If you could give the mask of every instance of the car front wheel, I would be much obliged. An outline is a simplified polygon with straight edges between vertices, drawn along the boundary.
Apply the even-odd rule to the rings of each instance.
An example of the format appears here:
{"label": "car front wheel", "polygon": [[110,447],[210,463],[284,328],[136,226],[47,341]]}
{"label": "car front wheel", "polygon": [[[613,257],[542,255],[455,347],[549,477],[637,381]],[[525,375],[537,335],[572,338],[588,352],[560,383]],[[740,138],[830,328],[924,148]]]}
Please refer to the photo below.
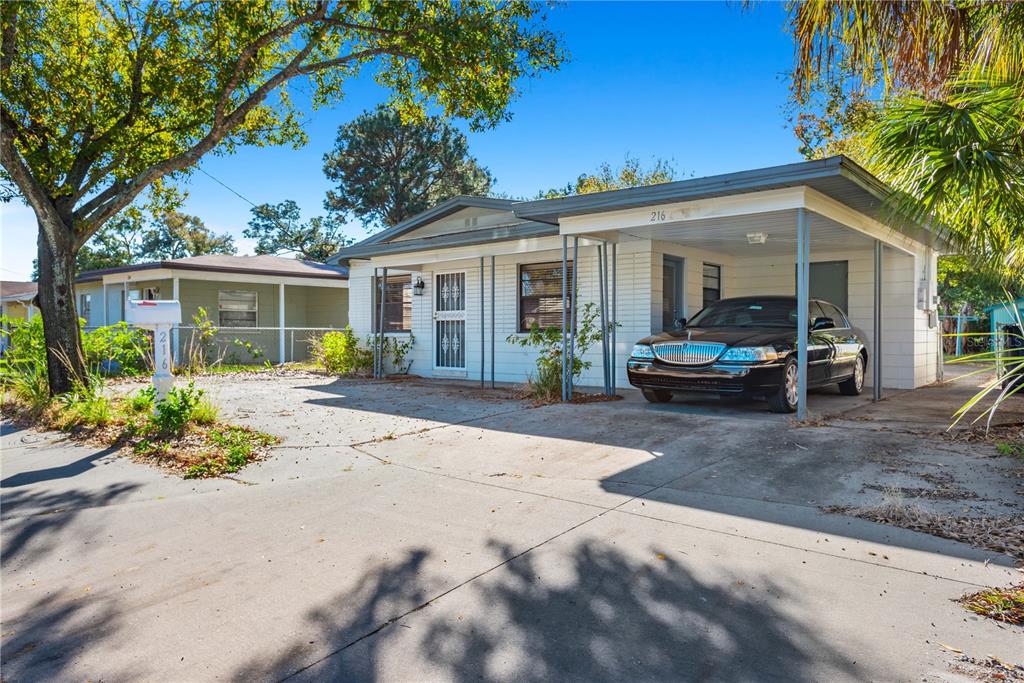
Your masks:
{"label": "car front wheel", "polygon": [[855,363],[854,372],[853,376],[839,383],[838,387],[841,394],[849,396],[857,396],[861,394],[863,389],[865,373],[865,364],[863,354],[858,354]]}
{"label": "car front wheel", "polygon": [[779,413],[791,413],[796,411],[798,398],[798,372],[796,359],[791,356],[787,360],[783,373],[783,377],[779,387],[776,391],[768,396],[768,403],[772,412]]}
{"label": "car front wheel", "polygon": [[666,403],[671,401],[672,395],[671,391],[666,390],[642,389],[642,393],[644,397],[648,402],[657,403]]}

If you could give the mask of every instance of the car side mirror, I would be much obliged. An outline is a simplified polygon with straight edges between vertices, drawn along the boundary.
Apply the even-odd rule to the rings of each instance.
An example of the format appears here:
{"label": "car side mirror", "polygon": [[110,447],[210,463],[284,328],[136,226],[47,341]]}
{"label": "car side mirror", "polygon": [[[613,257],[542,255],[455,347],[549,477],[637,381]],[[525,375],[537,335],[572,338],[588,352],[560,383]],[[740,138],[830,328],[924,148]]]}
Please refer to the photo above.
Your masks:
{"label": "car side mirror", "polygon": [[683,317],[681,317],[676,320],[676,327],[680,329],[684,328],[685,327],[687,322],[687,318]]}
{"label": "car side mirror", "polygon": [[828,317],[816,317],[811,326],[811,330],[829,329],[835,327],[835,323],[833,319]]}

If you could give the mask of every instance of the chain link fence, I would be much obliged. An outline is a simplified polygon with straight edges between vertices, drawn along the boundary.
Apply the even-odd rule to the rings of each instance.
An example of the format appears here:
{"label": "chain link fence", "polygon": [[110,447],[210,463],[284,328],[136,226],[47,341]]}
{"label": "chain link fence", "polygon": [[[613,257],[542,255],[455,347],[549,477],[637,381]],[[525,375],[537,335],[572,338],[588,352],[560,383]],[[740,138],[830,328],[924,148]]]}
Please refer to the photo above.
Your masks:
{"label": "chain link fence", "polygon": [[[340,328],[326,327],[291,327],[279,328],[219,327],[183,326],[175,327],[172,334],[172,345],[175,361],[178,365],[245,364],[277,364],[283,362],[299,362],[311,360],[316,344],[323,335]],[[281,353],[282,334],[284,342],[282,358]]]}

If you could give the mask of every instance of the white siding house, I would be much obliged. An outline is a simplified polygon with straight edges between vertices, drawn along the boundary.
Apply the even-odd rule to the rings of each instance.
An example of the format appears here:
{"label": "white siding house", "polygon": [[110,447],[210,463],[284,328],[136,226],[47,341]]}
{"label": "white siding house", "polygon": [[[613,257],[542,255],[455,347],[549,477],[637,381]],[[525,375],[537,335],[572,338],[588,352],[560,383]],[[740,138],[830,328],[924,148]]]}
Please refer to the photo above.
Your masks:
{"label": "white siding house", "polygon": [[[615,351],[616,385],[628,388],[625,365],[635,340],[663,330],[674,317],[690,317],[703,307],[705,295],[727,297],[757,294],[796,294],[797,216],[806,216],[811,266],[810,295],[839,300],[869,343],[869,358],[879,356],[873,347],[876,244],[881,250],[881,379],[885,387],[913,388],[935,381],[939,370],[935,306],[936,258],[943,245],[924,228],[893,230],[885,221],[885,187],[844,157],[632,189],[529,203],[460,196],[345,250],[334,258],[349,261],[349,322],[360,337],[375,332],[374,278],[386,269],[393,286],[385,316],[390,335],[415,337],[411,372],[424,376],[491,380],[502,382],[524,382],[534,369],[536,352],[505,341],[521,332],[520,268],[526,264],[561,263],[564,239],[571,259],[573,241],[577,241],[578,306],[599,300],[597,244],[614,244],[614,319],[618,324]],[[462,353],[454,363],[438,362],[441,345],[453,343],[442,323],[449,317],[439,299],[438,283],[459,283],[462,326],[455,326]],[[599,347],[587,354],[593,365],[578,384],[600,387],[603,381]]]}

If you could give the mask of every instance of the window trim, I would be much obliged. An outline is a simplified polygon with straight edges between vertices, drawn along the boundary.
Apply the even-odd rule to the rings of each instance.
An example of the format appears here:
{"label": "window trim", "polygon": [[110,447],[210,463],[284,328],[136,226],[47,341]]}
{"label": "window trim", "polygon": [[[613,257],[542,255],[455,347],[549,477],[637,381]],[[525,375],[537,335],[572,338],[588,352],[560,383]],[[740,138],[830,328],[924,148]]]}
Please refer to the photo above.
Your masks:
{"label": "window trim", "polygon": [[[258,290],[235,289],[222,289],[218,288],[218,328],[237,329],[260,329],[259,320],[259,294]],[[252,312],[255,314],[254,326],[233,326],[229,325],[225,326],[222,321],[221,316],[223,310],[220,303],[220,296],[222,292],[241,292],[252,293],[255,297],[255,306]]]}
{"label": "window trim", "polygon": [[[404,309],[406,304],[404,297],[406,289],[409,294],[409,328],[383,331],[385,335],[409,335],[413,333],[414,317],[414,298],[412,273],[397,273],[387,277],[388,284],[399,279],[408,278],[407,286],[403,286],[402,312],[402,321],[403,325],[405,321]],[[371,276],[371,325],[373,334],[377,334],[379,329],[380,301],[377,294],[380,290],[379,282],[385,278],[379,276]],[[387,321],[385,315],[385,327]]]}
{"label": "window trim", "polygon": [[[522,298],[522,271],[524,267],[539,266],[555,266],[559,267],[563,264],[561,260],[554,261],[526,262],[517,263],[516,292],[516,335],[525,335],[530,333],[531,329],[523,329]],[[576,313],[573,299],[572,284],[572,273],[575,266],[572,259],[567,259],[566,264],[569,269],[567,284],[568,292],[568,301],[569,311]]]}
{"label": "window trim", "polygon": [[91,305],[92,293],[79,293],[78,312],[78,317],[86,319],[86,326],[91,325]]}

